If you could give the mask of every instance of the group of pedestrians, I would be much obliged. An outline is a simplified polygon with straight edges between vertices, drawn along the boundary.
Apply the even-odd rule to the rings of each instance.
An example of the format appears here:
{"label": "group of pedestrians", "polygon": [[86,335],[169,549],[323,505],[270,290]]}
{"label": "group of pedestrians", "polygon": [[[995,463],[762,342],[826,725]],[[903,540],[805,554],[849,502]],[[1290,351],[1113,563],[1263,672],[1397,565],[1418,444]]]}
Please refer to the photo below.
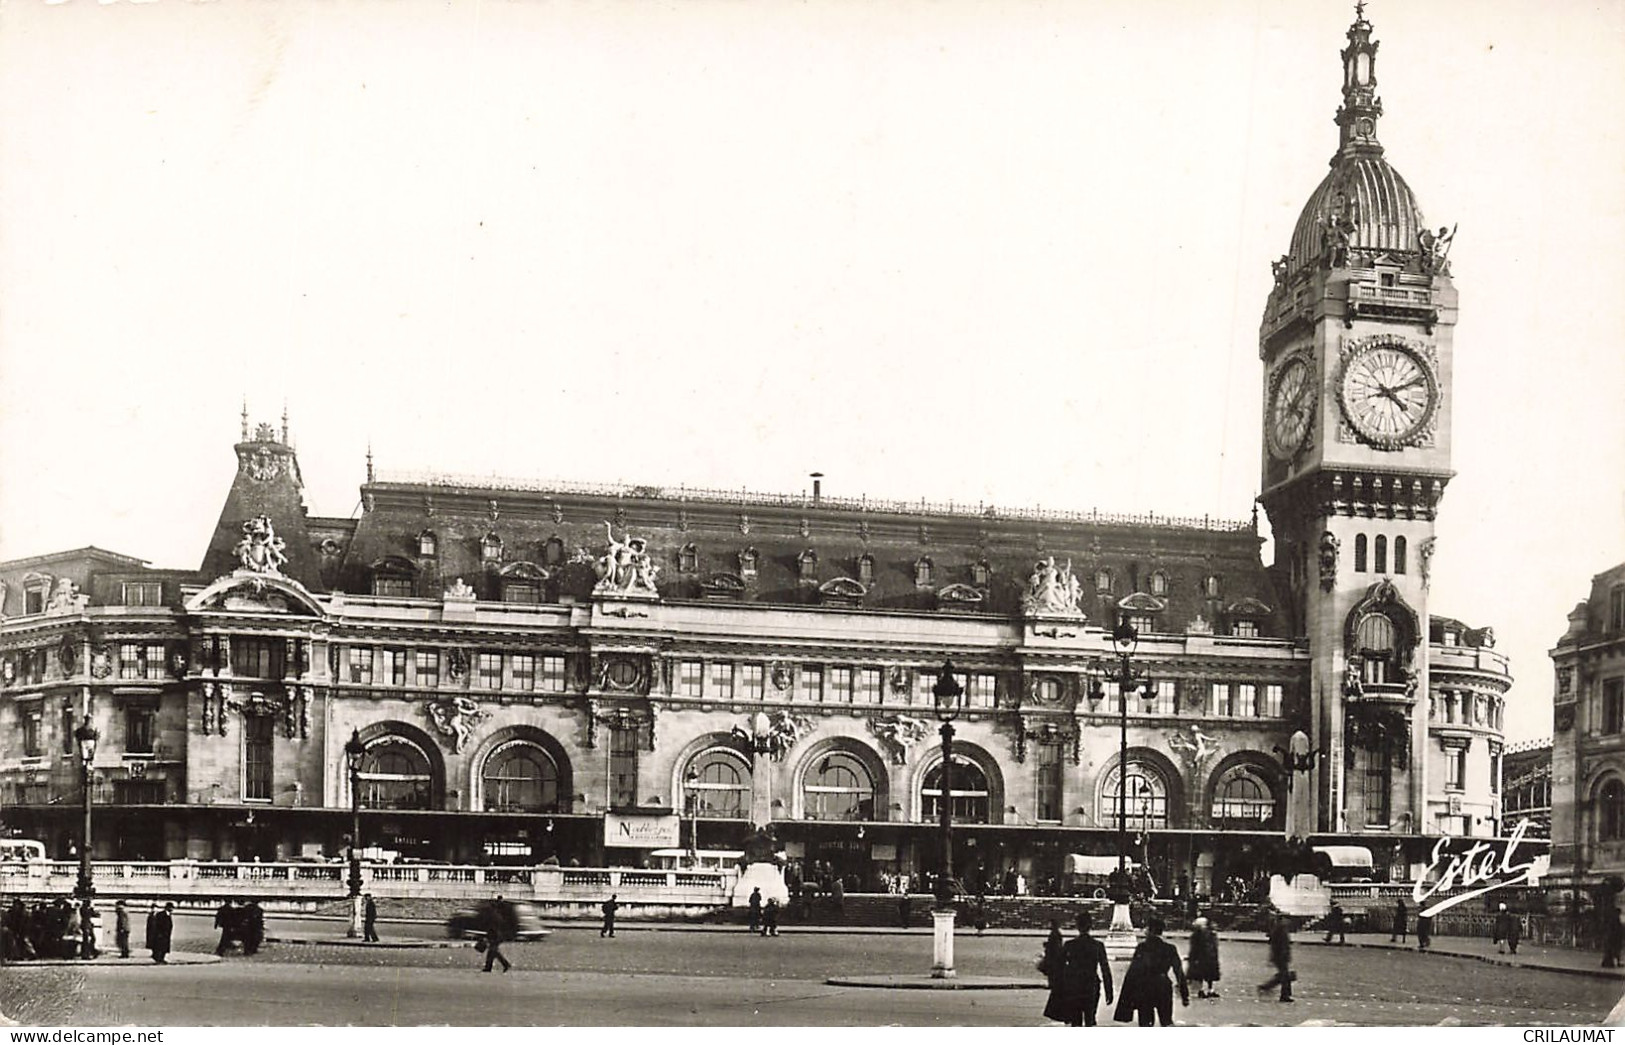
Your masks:
{"label": "group of pedestrians", "polygon": [[764,904],[759,887],[754,887],[748,901],[748,926],[751,933],[765,936],[778,936],[779,904],[776,897],[768,898]]}
{"label": "group of pedestrians", "polygon": [[264,911],[256,900],[250,900],[245,903],[228,899],[217,908],[213,926],[220,930],[220,938],[215,952],[217,956],[223,955],[236,944],[241,944],[244,955],[249,956],[256,954],[264,939],[265,929]]}
{"label": "group of pedestrians", "polygon": [[[98,939],[100,913],[89,898],[76,902],[60,897],[51,902],[39,901],[30,906],[20,898],[15,898],[0,919],[0,957],[7,961],[46,960],[93,960],[102,954]],[[173,932],[173,903],[165,903],[161,909],[154,901],[147,916],[145,942],[155,963],[166,964]],[[126,901],[118,900],[114,907],[114,940],[120,958],[131,958],[131,919]]]}

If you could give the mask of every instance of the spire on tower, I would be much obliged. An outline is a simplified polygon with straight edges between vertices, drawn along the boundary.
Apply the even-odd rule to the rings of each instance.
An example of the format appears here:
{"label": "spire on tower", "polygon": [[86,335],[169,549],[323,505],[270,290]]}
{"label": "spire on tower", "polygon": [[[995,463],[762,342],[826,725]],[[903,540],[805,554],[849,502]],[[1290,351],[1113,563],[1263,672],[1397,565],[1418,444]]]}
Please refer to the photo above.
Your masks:
{"label": "spire on tower", "polygon": [[1333,159],[1356,152],[1381,153],[1382,147],[1376,136],[1376,121],[1382,114],[1382,104],[1376,94],[1375,59],[1379,44],[1371,39],[1372,24],[1364,18],[1364,1],[1356,2],[1356,18],[1347,31],[1348,44],[1341,53],[1344,76],[1342,91],[1343,102],[1334,119],[1340,129],[1340,144],[1338,156]]}
{"label": "spire on tower", "polygon": [[372,447],[369,439],[367,444],[366,461],[366,481],[371,484],[374,480],[374,469]]}
{"label": "spire on tower", "polygon": [[290,445],[289,438],[289,423],[287,403],[285,399],[282,417],[281,440],[284,445]]}
{"label": "spire on tower", "polygon": [[248,442],[249,430],[248,410],[246,400],[246,396],[244,396],[242,405],[241,420],[241,442]]}

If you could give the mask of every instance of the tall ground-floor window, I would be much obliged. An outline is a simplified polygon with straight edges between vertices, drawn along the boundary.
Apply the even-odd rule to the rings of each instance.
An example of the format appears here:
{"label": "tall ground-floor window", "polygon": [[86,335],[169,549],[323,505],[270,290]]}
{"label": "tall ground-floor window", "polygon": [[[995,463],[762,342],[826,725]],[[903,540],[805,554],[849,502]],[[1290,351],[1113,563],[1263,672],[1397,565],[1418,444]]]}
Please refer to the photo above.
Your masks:
{"label": "tall ground-floor window", "polygon": [[1374,749],[1362,749],[1363,774],[1362,783],[1366,825],[1388,824],[1391,819],[1392,763],[1390,744],[1382,743]]}
{"label": "tall ground-floor window", "polygon": [[742,759],[735,755],[718,751],[706,751],[696,758],[691,767],[695,779],[684,782],[690,797],[692,815],[709,817],[744,818],[750,808],[751,774]]}
{"label": "tall ground-floor window", "polygon": [[[949,785],[953,820],[968,823],[989,823],[989,789],[986,774],[979,765],[955,756]],[[943,765],[939,764],[927,772],[922,785],[921,796],[922,819],[931,822],[938,820],[941,814]]]}
{"label": "tall ground-floor window", "polygon": [[272,796],[272,757],[275,722],[272,715],[244,715],[245,753],[244,798],[248,800],[270,800]]}
{"label": "tall ground-floor window", "polygon": [[857,758],[842,752],[833,752],[818,761],[810,772],[804,787],[804,808],[807,819],[824,820],[874,820],[874,783],[867,770]]}
{"label": "tall ground-floor window", "polygon": [[1041,821],[1059,821],[1063,819],[1062,808],[1062,786],[1063,772],[1062,743],[1038,743],[1036,747],[1037,777],[1036,795],[1037,799],[1037,819]]}
{"label": "tall ground-floor window", "polygon": [[558,810],[559,792],[559,773],[553,761],[541,748],[528,744],[516,743],[499,750],[488,759],[482,778],[484,808],[489,811],[514,812],[553,812]]}
{"label": "tall ground-floor window", "polygon": [[612,802],[615,807],[622,808],[637,806],[636,793],[638,770],[639,728],[634,725],[611,727],[610,767]]}

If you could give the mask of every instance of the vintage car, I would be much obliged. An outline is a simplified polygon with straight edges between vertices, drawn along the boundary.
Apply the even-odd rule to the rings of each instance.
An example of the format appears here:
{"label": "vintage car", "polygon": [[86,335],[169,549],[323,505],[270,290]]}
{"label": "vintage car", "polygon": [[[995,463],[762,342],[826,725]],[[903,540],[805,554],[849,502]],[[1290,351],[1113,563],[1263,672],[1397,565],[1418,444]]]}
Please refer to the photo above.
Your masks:
{"label": "vintage car", "polygon": [[551,934],[551,930],[544,928],[534,907],[527,902],[502,900],[484,900],[473,906],[456,911],[447,922],[447,935],[453,939],[483,939],[486,935],[492,909],[496,908],[500,922],[504,927],[503,940],[532,941],[541,940]]}

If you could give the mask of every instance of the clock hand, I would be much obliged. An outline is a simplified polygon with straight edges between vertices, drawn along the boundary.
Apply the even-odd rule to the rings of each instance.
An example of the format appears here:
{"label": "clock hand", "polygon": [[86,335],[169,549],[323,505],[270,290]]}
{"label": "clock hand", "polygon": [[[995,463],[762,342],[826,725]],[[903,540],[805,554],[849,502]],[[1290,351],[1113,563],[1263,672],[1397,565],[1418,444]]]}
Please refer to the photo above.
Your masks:
{"label": "clock hand", "polygon": [[1424,383],[1425,378],[1419,376],[1396,386],[1390,391],[1395,392],[1403,391],[1408,388]]}

